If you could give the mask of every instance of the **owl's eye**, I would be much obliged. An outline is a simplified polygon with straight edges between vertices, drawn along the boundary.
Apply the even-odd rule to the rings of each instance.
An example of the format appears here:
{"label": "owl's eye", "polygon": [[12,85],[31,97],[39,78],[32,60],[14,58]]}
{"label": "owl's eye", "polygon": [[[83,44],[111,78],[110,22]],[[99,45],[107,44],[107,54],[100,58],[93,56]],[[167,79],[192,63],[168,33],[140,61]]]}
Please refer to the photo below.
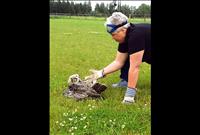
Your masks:
{"label": "owl's eye", "polygon": [[74,78],[73,82],[77,82],[77,78]]}

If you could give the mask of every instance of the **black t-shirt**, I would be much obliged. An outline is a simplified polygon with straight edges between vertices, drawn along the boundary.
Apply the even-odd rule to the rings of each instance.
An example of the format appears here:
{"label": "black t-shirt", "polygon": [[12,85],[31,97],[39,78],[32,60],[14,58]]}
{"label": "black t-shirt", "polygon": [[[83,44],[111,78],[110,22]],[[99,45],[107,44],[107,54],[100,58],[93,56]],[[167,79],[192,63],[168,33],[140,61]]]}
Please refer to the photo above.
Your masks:
{"label": "black t-shirt", "polygon": [[142,61],[151,64],[151,24],[134,24],[130,23],[130,27],[127,30],[125,39],[124,43],[119,44],[118,49],[119,52],[124,53],[128,53],[130,55],[139,51],[144,50],[144,53]]}

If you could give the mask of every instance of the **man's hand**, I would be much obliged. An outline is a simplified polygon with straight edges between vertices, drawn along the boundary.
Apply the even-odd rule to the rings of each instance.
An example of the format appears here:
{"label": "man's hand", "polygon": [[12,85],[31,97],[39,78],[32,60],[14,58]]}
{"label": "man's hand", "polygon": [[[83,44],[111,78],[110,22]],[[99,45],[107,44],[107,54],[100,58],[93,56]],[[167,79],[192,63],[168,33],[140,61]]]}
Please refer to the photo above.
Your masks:
{"label": "man's hand", "polygon": [[103,72],[104,72],[103,68],[102,70],[97,70],[91,69],[90,72],[91,70],[92,74],[88,76],[85,77],[85,80],[89,80],[89,79],[93,80],[97,80],[103,77],[104,76]]}

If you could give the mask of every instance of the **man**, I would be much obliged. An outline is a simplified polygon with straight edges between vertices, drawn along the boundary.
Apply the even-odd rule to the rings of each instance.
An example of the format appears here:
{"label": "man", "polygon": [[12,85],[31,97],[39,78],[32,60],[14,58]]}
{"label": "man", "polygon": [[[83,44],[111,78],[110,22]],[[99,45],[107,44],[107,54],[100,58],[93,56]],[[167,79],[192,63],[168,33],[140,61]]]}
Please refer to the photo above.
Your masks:
{"label": "man", "polygon": [[90,70],[94,73],[91,75],[86,77],[86,79],[99,79],[104,77],[104,76],[119,70],[120,68],[121,70],[121,74],[120,76],[121,80],[118,84],[113,84],[113,87],[127,87],[127,89],[124,98],[122,102],[125,103],[132,103],[134,102],[134,98],[136,94],[136,86],[139,74],[139,67],[142,62],[147,62],[145,63],[151,64],[151,28],[150,24],[136,24],[128,23],[128,19],[125,15],[120,12],[115,12],[111,15],[113,16],[108,17],[106,22],[105,23],[106,29],[107,27],[107,32],[111,34],[112,38],[117,42],[119,43],[118,48],[118,49],[115,60],[112,63],[100,70]]}

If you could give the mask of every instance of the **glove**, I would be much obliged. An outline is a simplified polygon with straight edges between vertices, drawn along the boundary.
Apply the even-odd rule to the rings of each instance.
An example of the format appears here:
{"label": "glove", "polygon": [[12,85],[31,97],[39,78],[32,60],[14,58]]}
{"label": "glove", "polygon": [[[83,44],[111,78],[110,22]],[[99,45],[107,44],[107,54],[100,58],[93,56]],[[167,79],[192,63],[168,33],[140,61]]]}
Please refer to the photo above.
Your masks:
{"label": "glove", "polygon": [[103,69],[101,70],[97,70],[91,69],[90,72],[91,70],[92,74],[88,76],[85,77],[85,80],[89,80],[89,79],[93,80],[97,80],[105,76],[103,74],[104,70]]}
{"label": "glove", "polygon": [[131,103],[135,102],[134,98],[136,94],[136,89],[135,88],[131,88],[127,87],[127,88],[123,101],[121,102],[126,104],[127,103]]}

